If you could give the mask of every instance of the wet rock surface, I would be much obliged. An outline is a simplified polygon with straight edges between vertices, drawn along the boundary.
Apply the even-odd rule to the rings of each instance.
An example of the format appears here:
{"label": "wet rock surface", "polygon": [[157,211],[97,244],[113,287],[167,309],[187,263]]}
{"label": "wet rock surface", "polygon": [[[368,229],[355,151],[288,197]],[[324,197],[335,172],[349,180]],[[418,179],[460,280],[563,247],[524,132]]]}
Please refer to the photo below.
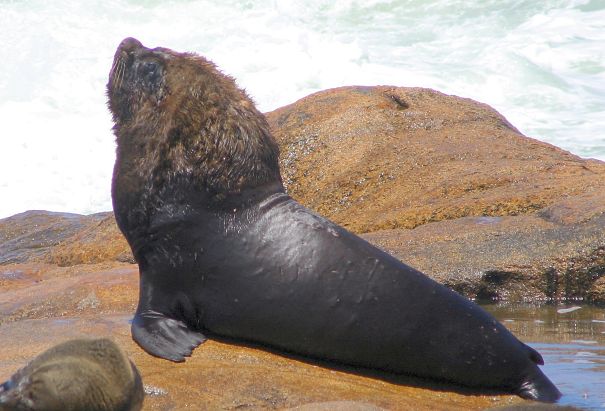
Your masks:
{"label": "wet rock surface", "polygon": [[[596,303],[603,302],[603,276],[605,272],[605,216],[603,212],[605,201],[605,193],[596,193],[592,196],[577,199],[578,203],[573,209],[567,207],[568,200],[527,215],[496,217],[469,217],[427,224],[412,230],[388,230],[365,234],[364,238],[468,297],[486,301],[537,302],[549,300],[570,300],[581,299]],[[556,217],[564,211],[565,218]]]}
{"label": "wet rock surface", "polygon": [[[352,87],[324,91],[266,115],[282,148],[281,160],[284,179],[291,195],[309,207],[355,232],[443,283],[470,297],[516,301],[556,298],[582,298],[605,303],[605,163],[581,159],[555,147],[525,137],[496,112],[485,105],[428,90],[385,87]],[[144,409],[352,409],[365,410],[392,409],[443,410],[495,408],[524,402],[512,396],[484,396],[422,388],[410,380],[395,381],[306,361],[251,347],[210,340],[198,349],[186,363],[176,364],[147,355],[130,340],[130,323],[138,298],[138,269],[111,213],[86,216],[32,210],[0,221],[0,332],[4,349],[0,351],[0,381],[6,378],[40,352],[69,338],[111,336],[123,347],[142,373],[147,394]]]}

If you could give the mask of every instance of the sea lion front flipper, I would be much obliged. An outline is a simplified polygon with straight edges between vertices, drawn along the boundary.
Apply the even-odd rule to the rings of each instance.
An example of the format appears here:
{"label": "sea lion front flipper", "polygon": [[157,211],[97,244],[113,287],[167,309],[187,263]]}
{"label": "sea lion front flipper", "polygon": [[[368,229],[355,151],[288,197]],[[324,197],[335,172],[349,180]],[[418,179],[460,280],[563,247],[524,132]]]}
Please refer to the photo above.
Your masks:
{"label": "sea lion front flipper", "polygon": [[134,340],[146,351],[155,356],[176,362],[183,362],[187,356],[191,355],[193,349],[206,340],[206,337],[201,333],[190,329],[184,322],[167,317],[160,313],[153,311],[146,311],[141,313],[137,313],[134,318],[132,324],[132,335]]}

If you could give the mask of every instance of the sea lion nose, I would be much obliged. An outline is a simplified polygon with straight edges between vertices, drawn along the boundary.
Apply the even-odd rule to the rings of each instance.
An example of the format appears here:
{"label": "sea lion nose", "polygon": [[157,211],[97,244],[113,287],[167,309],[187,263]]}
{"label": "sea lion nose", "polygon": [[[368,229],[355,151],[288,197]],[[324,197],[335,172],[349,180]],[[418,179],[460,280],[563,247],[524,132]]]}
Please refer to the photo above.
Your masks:
{"label": "sea lion nose", "polygon": [[123,51],[128,52],[132,52],[138,49],[143,47],[142,43],[136,39],[131,37],[128,37],[121,42],[118,48]]}

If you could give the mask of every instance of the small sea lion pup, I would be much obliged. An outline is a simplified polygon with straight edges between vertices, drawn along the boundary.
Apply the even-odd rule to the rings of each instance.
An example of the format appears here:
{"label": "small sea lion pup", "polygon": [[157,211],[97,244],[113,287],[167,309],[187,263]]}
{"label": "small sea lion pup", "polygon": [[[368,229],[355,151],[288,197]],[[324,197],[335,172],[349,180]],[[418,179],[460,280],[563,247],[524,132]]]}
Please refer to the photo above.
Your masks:
{"label": "small sea lion pup", "polygon": [[134,38],[126,38],[117,49],[107,88],[117,142],[117,157],[113,174],[112,199],[117,223],[128,240],[140,269],[140,296],[131,331],[136,342],[152,355],[179,362],[211,334],[263,344],[293,353],[346,364],[435,379],[471,387],[516,393],[525,398],[554,402],[561,394],[536,365],[544,363],[539,353],[519,341],[489,314],[473,303],[328,220],[303,207],[284,192],[278,165],[278,149],[265,119],[247,95],[205,58],[164,48],[147,48]]}
{"label": "small sea lion pup", "polygon": [[42,353],[0,386],[0,411],[137,411],[141,409],[144,395],[142,382],[137,369],[115,343],[108,339],[76,339],[59,344]]}

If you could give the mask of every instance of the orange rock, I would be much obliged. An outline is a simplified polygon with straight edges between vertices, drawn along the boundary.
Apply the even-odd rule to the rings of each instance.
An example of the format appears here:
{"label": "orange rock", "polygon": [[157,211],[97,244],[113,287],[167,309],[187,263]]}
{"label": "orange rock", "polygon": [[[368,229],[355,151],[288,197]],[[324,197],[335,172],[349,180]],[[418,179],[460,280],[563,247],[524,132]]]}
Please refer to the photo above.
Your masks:
{"label": "orange rock", "polygon": [[282,174],[289,193],[296,199],[336,222],[358,233],[397,228],[413,228],[426,223],[470,216],[501,216],[525,214],[544,208],[561,199],[605,190],[605,164],[599,161],[582,159],[556,147],[525,137],[492,108],[471,100],[443,94],[429,89],[384,87],[343,87],[316,93],[266,115],[281,147]]}
{"label": "orange rock", "polygon": [[113,213],[103,213],[103,218],[99,221],[89,225],[72,236],[62,242],[57,246],[52,248],[46,258],[46,261],[61,266],[69,266],[79,264],[85,264],[96,263],[106,261],[135,262],[128,244],[116,224]]}

